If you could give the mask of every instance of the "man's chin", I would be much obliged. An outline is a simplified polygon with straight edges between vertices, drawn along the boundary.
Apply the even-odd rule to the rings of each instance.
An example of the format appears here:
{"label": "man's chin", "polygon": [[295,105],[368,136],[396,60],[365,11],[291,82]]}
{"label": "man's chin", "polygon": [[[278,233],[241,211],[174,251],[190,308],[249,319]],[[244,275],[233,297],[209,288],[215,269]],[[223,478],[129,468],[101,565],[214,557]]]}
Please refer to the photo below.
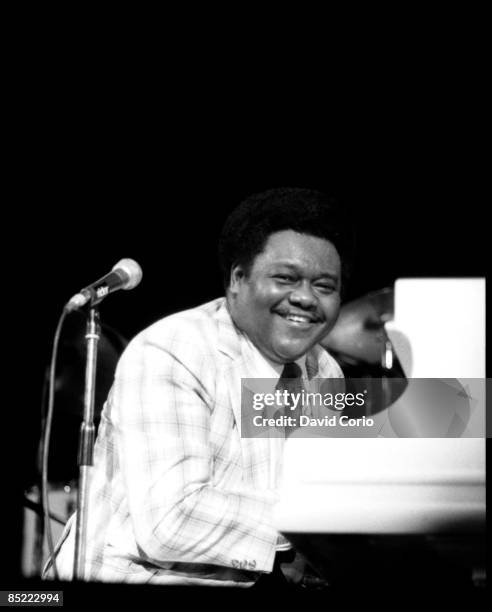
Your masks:
{"label": "man's chin", "polygon": [[292,362],[296,361],[301,358],[311,349],[313,345],[309,344],[310,345],[294,346],[281,346],[277,347],[275,352],[279,360],[283,363]]}

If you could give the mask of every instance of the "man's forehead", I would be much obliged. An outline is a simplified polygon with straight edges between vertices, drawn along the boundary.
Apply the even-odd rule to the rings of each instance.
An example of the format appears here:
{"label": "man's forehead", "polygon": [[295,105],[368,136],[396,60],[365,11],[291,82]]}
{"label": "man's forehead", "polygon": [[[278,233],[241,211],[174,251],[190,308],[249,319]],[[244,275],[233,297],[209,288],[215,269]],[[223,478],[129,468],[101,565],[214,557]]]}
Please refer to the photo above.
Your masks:
{"label": "man's forehead", "polygon": [[336,267],[339,262],[339,256],[335,246],[329,241],[325,239],[307,234],[302,234],[289,229],[281,232],[277,232],[269,236],[265,244],[263,251],[257,256],[256,261],[259,264],[282,264],[292,266],[307,264],[331,268]]}

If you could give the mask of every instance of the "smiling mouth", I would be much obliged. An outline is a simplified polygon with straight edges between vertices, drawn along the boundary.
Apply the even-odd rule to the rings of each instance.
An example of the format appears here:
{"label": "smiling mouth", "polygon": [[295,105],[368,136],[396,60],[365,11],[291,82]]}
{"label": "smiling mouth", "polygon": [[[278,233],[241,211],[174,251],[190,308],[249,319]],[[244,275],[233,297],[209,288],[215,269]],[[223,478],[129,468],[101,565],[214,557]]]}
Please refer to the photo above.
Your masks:
{"label": "smiling mouth", "polygon": [[317,323],[319,323],[319,319],[314,319],[307,315],[288,314],[277,313],[276,314],[285,320],[297,327],[309,327]]}

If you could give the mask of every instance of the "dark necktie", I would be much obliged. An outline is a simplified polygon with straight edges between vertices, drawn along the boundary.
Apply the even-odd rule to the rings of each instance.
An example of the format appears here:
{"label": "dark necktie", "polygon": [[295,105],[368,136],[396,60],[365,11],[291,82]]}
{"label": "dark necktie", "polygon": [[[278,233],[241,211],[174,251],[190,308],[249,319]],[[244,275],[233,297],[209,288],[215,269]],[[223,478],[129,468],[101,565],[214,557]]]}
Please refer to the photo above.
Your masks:
{"label": "dark necktie", "polygon": [[[295,425],[285,427],[285,433],[287,438],[299,425],[299,418],[302,413],[302,392],[304,388],[302,382],[302,371],[298,364],[294,362],[290,362],[285,364],[275,389],[282,392],[286,390],[288,394],[284,410],[277,413],[277,416],[282,413],[286,416],[292,417],[292,421]],[[297,405],[292,402],[291,394],[299,394],[299,400]],[[295,405],[295,409],[290,408]]]}

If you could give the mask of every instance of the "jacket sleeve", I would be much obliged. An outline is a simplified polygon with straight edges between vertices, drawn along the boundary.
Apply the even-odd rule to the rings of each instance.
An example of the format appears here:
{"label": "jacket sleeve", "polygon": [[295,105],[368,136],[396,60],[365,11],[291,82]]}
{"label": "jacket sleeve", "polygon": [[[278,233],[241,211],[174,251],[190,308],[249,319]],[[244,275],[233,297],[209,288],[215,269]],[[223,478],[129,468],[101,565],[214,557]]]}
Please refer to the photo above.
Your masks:
{"label": "jacket sleeve", "polygon": [[199,379],[199,372],[204,363],[196,356],[189,359],[195,366],[187,364],[166,346],[144,340],[128,349],[119,364],[111,397],[118,455],[136,541],[144,557],[156,565],[172,561],[212,564],[256,571],[272,571],[278,532],[273,528],[271,513],[274,497],[273,491],[231,491],[212,485],[213,458],[209,442],[211,412],[213,405],[211,394]]}

